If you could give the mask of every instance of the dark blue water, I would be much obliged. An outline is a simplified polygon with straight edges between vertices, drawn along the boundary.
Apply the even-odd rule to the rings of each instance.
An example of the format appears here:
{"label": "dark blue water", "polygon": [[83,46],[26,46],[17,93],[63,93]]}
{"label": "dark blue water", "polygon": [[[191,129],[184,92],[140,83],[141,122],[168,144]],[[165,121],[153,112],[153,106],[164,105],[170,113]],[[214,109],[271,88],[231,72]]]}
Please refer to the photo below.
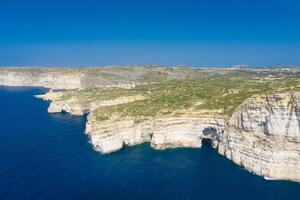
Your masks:
{"label": "dark blue water", "polygon": [[162,151],[154,151],[146,144],[128,148],[112,154],[104,155],[94,151],[88,141],[88,137],[84,133],[85,117],[74,117],[67,114],[47,114],[48,103],[33,97],[33,95],[43,93],[46,89],[2,87],[0,88],[0,199],[152,199],[259,199],[300,199],[300,184],[286,181],[267,181],[260,177],[251,174],[216,153],[208,144],[201,149],[178,149]]}

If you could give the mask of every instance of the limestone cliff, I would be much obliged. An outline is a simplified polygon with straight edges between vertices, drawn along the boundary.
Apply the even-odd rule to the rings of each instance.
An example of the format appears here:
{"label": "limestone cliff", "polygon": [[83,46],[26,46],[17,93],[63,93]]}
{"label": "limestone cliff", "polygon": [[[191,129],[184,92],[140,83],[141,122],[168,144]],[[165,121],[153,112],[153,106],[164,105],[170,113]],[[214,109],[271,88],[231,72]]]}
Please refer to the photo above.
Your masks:
{"label": "limestone cliff", "polygon": [[[89,105],[85,107],[69,101],[58,103],[55,100],[55,95],[51,96],[50,112],[59,112],[62,110],[75,114],[89,113],[87,118],[86,133],[90,136],[91,142],[96,150],[106,153],[114,152],[120,149],[125,145],[130,146],[147,142],[155,149],[159,149],[179,147],[186,147],[201,148],[203,138],[211,140],[213,146],[218,152],[239,165],[256,174],[275,179],[285,179],[289,180],[300,181],[300,93],[280,93],[282,94],[264,95],[253,96],[239,106],[230,118],[206,116],[200,113],[193,113],[177,116],[171,116],[141,117],[137,118],[131,117],[120,117],[117,113],[110,119],[102,121],[97,121],[93,108]],[[99,106],[107,106],[100,103]],[[117,103],[125,103],[121,101]]]}
{"label": "limestone cliff", "polygon": [[106,87],[131,88],[135,86],[134,80],[125,79],[116,75],[109,74],[105,73],[105,69],[97,68],[94,70],[77,69],[65,68],[4,68],[0,70],[0,85],[7,86],[33,86],[44,87],[52,89],[76,89],[83,88]]}
{"label": "limestone cliff", "polygon": [[284,93],[280,94],[255,96],[249,99],[241,105],[234,113],[228,123],[228,127],[226,133],[221,135],[220,143],[218,149],[219,153],[234,161],[235,163],[244,167],[248,170],[259,175],[275,179],[279,179],[300,180],[300,100],[300,93]]}
{"label": "limestone cliff", "polygon": [[150,142],[151,146],[156,149],[161,149],[179,147],[189,147],[200,148],[202,144],[202,138],[208,138],[213,139],[213,144],[217,146],[219,138],[219,133],[221,134],[225,129],[225,120],[223,119],[207,118],[199,116],[192,116],[190,115],[177,117],[165,116],[149,118],[131,118],[133,117],[121,118],[115,117],[108,121],[98,122],[92,112],[88,117],[88,120],[86,128],[86,133],[90,135],[92,144],[94,145],[95,149],[105,153],[116,151],[120,149],[125,145],[131,146],[145,142]]}
{"label": "limestone cliff", "polygon": [[7,70],[1,70],[0,77],[0,85],[11,86],[36,86],[49,88],[56,89],[74,89],[82,87],[81,81],[82,77],[82,74],[70,73],[63,73],[59,71],[45,70],[41,71],[37,70],[14,70],[11,69]]}
{"label": "limestone cliff", "polygon": [[51,101],[51,103],[48,109],[48,112],[51,113],[63,112],[67,112],[73,115],[83,115],[91,112],[100,107],[112,106],[115,105],[122,104],[144,99],[146,98],[141,95],[137,95],[122,97],[110,100],[105,100],[99,101],[101,100],[91,101],[81,101],[76,98],[72,98],[62,99],[61,98],[64,94],[64,92],[55,92],[51,91],[43,95],[36,95],[37,98],[40,98],[44,100]]}

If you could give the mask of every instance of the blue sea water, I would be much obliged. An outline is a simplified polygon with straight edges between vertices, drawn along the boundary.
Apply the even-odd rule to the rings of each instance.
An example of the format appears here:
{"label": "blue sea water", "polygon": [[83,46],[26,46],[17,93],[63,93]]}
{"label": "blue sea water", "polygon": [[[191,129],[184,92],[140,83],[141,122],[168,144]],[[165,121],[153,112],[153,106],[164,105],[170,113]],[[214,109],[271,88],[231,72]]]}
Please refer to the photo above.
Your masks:
{"label": "blue sea water", "polygon": [[258,176],[254,175],[235,165],[230,161],[219,155],[209,145],[205,145],[200,149],[176,149],[161,151],[155,151],[146,144],[125,148],[118,152],[106,155],[95,152],[90,144],[88,138],[84,133],[86,117],[73,117],[67,114],[48,114],[47,109],[49,103],[33,97],[33,95],[47,92],[42,88],[0,87],[0,199],[152,199],[259,199],[300,199],[300,184],[287,181],[268,181]]}

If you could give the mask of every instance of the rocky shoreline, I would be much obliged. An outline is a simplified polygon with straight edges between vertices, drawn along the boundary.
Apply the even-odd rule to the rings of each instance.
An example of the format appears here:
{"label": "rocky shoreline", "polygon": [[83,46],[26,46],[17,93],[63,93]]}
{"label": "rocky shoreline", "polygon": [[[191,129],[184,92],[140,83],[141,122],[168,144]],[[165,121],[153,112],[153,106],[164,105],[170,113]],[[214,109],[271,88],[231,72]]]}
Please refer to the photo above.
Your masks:
{"label": "rocky shoreline", "polygon": [[252,97],[238,107],[238,108],[230,118],[205,117],[200,113],[195,113],[179,116],[164,116],[148,118],[140,118],[113,116],[111,119],[100,122],[95,119],[93,108],[89,107],[79,107],[69,102],[56,104],[54,95],[50,95],[53,99],[49,98],[49,94],[42,96],[47,100],[52,100],[49,108],[49,112],[58,112],[65,111],[76,115],[89,113],[87,117],[86,132],[89,136],[92,144],[96,150],[105,153],[109,153],[119,150],[125,145],[131,146],[147,142],[155,149],[160,149],[182,147],[201,148],[203,138],[211,141],[213,147],[217,149],[218,153],[233,161],[235,163],[258,175],[275,179],[282,179],[287,180],[300,181],[300,93],[282,93],[280,94],[264,95]]}

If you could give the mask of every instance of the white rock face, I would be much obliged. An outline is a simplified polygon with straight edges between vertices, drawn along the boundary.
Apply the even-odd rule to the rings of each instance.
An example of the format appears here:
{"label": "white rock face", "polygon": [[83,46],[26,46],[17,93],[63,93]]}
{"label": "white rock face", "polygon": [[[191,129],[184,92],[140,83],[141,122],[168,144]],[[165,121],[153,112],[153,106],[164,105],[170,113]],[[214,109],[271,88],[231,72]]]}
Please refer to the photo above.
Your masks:
{"label": "white rock face", "polygon": [[89,115],[86,131],[90,136],[92,143],[96,149],[104,153],[107,153],[119,150],[125,145],[133,145],[145,142],[150,142],[151,146],[156,149],[172,148],[177,147],[189,147],[200,148],[204,137],[212,140],[213,147],[217,148],[218,152],[239,165],[256,174],[275,179],[285,179],[289,180],[300,181],[300,131],[299,126],[300,122],[299,101],[300,93],[293,94],[281,94],[252,97],[240,106],[229,120],[219,118],[207,118],[199,116],[162,117],[142,120],[129,119],[116,119],[99,123],[94,119],[92,114]]}
{"label": "white rock face", "polygon": [[229,121],[228,130],[221,137],[218,149],[218,152],[250,171],[263,176],[275,179],[284,179],[300,181],[300,130],[299,126],[300,122],[300,93],[288,94],[281,94],[262,96],[256,96],[251,98],[241,105],[235,112]]}
{"label": "white rock face", "polygon": [[197,114],[193,113],[179,116],[161,116],[153,118],[135,118],[131,117],[121,118],[117,115],[106,121],[97,121],[93,111],[98,105],[104,106],[127,102],[121,99],[108,102],[100,102],[88,105],[79,104],[72,100],[62,101],[55,101],[55,94],[44,95],[44,99],[53,100],[49,108],[49,112],[60,112],[64,110],[73,114],[81,114],[88,113],[86,128],[86,133],[88,134],[95,149],[103,153],[108,153],[116,151],[120,149],[125,145],[130,146],[147,142],[155,149],[160,149],[180,147],[184,147],[201,148],[203,138],[210,139],[214,148],[220,153],[237,164],[256,174],[274,179],[280,179],[300,181],[300,93],[286,93],[280,94],[255,96],[250,98],[238,107],[230,119],[218,117],[205,117],[202,112]]}
{"label": "white rock face", "polygon": [[120,120],[114,119],[108,122],[106,121],[102,123],[97,122],[92,112],[88,116],[88,121],[86,125],[86,132],[90,137],[92,143],[95,149],[100,151],[104,153],[108,153],[116,151],[120,149],[125,145],[131,146],[133,145],[140,144],[146,142],[150,142],[151,138],[151,130],[154,124],[149,121],[137,122],[133,119],[124,119]]}
{"label": "white rock face", "polygon": [[83,115],[89,113],[94,110],[100,107],[110,106],[115,105],[122,104],[145,99],[145,97],[141,95],[136,95],[124,97],[121,97],[111,100],[94,101],[90,102],[86,101],[86,102],[81,101],[75,98],[61,99],[60,98],[65,94],[62,92],[53,92],[51,91],[47,93],[42,95],[36,95],[37,98],[40,98],[47,101],[51,101],[50,105],[48,108],[48,112],[50,113],[67,112],[73,115]]}
{"label": "white rock face", "polygon": [[44,87],[54,89],[75,89],[80,88],[82,87],[81,82],[82,74],[63,74],[56,72],[42,72],[37,75],[36,73],[29,71],[1,71],[0,76],[0,85],[9,86],[33,86]]}
{"label": "white rock face", "polygon": [[45,69],[37,68],[5,68],[0,70],[0,85],[5,86],[31,86],[44,87],[52,89],[63,89],[67,90],[72,89],[89,88],[102,87],[112,87],[123,88],[127,89],[135,87],[136,83],[132,80],[117,80],[120,82],[117,82],[108,78],[96,76],[96,80],[93,73],[89,74],[84,70],[73,70],[69,68],[43,68]]}
{"label": "white rock face", "polygon": [[[202,139],[207,138],[212,139],[214,146],[216,146],[219,140],[218,136],[225,130],[226,125],[226,121],[220,117],[220,119],[214,118],[207,118],[199,116],[183,116],[179,117],[168,117],[158,118],[154,121],[153,134],[151,141],[151,146],[157,149],[161,149],[173,147],[189,147],[200,148],[202,145]],[[205,129],[210,130],[211,133],[205,135]]]}
{"label": "white rock face", "polygon": [[[226,122],[224,119],[204,118],[197,116],[165,117],[145,119],[123,118],[121,119],[117,118],[102,122],[96,121],[93,112],[89,114],[86,128],[86,132],[91,137],[91,141],[95,148],[100,151],[106,153],[112,152],[121,149],[125,144],[130,146],[146,142],[150,142],[152,147],[156,149],[161,149],[179,147],[190,147],[199,148],[201,147],[203,138],[209,138],[213,140],[215,147],[218,143],[218,136],[217,132],[224,132]],[[204,129],[211,129],[212,134],[203,134]]]}
{"label": "white rock face", "polygon": [[244,131],[249,132],[257,132],[264,133],[270,135],[287,136],[291,136],[300,137],[300,128],[299,124],[300,116],[300,107],[299,109],[300,101],[300,93],[296,93],[292,94],[279,94],[264,96],[259,96],[250,98],[246,103],[244,103],[234,115],[231,120],[231,124],[235,125]]}

